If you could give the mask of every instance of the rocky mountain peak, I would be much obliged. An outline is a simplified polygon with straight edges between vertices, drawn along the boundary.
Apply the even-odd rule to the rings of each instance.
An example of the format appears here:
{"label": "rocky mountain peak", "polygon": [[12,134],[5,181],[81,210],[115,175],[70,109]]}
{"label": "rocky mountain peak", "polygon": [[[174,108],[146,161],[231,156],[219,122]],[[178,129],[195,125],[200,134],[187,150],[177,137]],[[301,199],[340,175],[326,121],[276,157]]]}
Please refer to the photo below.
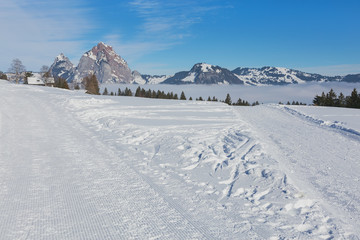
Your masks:
{"label": "rocky mountain peak", "polygon": [[69,59],[62,53],[61,53],[55,58],[55,62],[62,61],[69,61]]}
{"label": "rocky mountain peak", "polygon": [[162,83],[171,84],[243,84],[243,82],[227,69],[217,66],[209,64],[203,63],[197,63],[192,67],[190,71],[184,71],[176,73],[173,77],[167,79]]}
{"label": "rocky mountain peak", "polygon": [[195,64],[191,70],[191,71],[196,72],[201,72],[205,73],[208,72],[212,72],[216,71],[217,68],[220,68],[218,67],[217,66],[205,63],[198,63],[196,64]]}
{"label": "rocky mountain peak", "polygon": [[68,57],[67,57],[62,53],[55,58],[55,59],[53,63],[50,67],[49,70],[52,76],[56,77],[60,77],[66,79],[70,78],[71,76],[74,72],[74,66],[71,62]]}
{"label": "rocky mountain peak", "polygon": [[83,54],[76,69],[75,74],[72,79],[72,81],[81,82],[83,78],[92,73],[94,73],[100,83],[130,83],[133,79],[131,72],[125,60],[118,55],[113,49],[112,47],[102,42],[100,42],[90,50]]}

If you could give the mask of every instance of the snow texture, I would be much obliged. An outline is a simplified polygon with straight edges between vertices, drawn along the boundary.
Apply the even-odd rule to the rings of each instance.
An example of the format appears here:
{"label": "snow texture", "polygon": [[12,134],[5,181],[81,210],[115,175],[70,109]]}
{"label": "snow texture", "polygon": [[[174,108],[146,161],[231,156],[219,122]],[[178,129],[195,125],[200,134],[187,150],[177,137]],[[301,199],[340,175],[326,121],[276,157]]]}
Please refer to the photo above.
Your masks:
{"label": "snow texture", "polygon": [[0,81],[0,221],[0,239],[358,239],[360,235],[360,205],[359,172],[360,136],[353,132],[318,123],[331,115],[331,121],[342,120],[348,129],[356,128],[354,118],[341,118],[348,115],[359,116],[359,110],[331,108],[321,108],[320,113],[313,107],[292,108],[278,105],[263,105],[255,107],[233,107],[220,103],[165,100],[128,97],[92,96],[80,92],[36,86],[15,85],[4,81]]}

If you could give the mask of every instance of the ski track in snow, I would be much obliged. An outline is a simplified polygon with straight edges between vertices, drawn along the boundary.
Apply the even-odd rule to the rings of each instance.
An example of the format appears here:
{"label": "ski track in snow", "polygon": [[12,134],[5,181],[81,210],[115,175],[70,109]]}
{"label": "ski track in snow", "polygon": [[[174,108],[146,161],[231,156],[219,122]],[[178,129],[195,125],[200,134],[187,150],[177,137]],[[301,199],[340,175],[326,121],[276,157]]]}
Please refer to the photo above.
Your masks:
{"label": "ski track in snow", "polygon": [[359,155],[359,141],[341,133],[342,129],[327,129],[303,116],[274,105],[254,107],[231,107],[218,103],[154,100],[123,97],[88,96],[62,90],[5,84],[1,83],[0,138],[0,239],[333,239],[358,239],[359,199],[359,163],[355,161]]}

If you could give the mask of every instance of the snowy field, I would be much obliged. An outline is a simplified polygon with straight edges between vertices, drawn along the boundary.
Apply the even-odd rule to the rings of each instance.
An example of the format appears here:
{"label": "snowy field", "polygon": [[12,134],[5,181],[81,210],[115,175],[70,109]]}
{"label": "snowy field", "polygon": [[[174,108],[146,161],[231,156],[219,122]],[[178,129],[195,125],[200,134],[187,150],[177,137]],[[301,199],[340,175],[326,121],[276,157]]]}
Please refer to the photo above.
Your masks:
{"label": "snowy field", "polygon": [[277,103],[281,102],[286,104],[289,101],[299,101],[310,105],[316,95],[320,95],[324,91],[325,93],[329,92],[331,88],[338,94],[342,91],[345,96],[350,95],[354,88],[360,89],[360,83],[333,83],[330,82],[326,83],[293,84],[290,85],[280,86],[253,86],[231,85],[196,85],[192,84],[186,85],[166,85],[162,84],[152,85],[153,84],[146,85],[124,84],[105,84],[101,85],[101,94],[106,86],[110,94],[112,90],[116,94],[119,87],[122,91],[127,87],[131,89],[134,93],[138,86],[147,90],[149,89],[157,91],[158,90],[168,92],[172,91],[180,96],[182,90],[184,92],[187,98],[191,97],[195,100],[201,96],[205,101],[210,95],[211,99],[214,96],[221,100],[225,100],[227,93],[229,93],[234,103],[240,98],[248,101],[251,103],[258,101],[261,103]]}
{"label": "snowy field", "polygon": [[360,110],[349,109],[284,106],[269,104],[252,107],[233,107],[220,103],[150,99],[127,97],[93,96],[77,91],[11,84],[5,81],[0,82],[0,239],[360,239],[360,143],[359,122]]}

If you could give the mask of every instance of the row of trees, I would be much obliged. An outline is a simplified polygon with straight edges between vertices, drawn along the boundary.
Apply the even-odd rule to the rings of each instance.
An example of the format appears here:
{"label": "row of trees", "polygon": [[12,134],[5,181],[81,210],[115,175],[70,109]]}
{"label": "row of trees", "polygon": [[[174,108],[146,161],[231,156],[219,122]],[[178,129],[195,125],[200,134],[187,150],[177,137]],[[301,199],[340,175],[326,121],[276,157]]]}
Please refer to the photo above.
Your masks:
{"label": "row of trees", "polygon": [[[292,101],[292,103],[289,102],[291,101],[287,101],[286,105],[306,105],[308,104],[297,101]],[[281,102],[279,102],[280,105],[285,105]]]}
{"label": "row of trees", "polygon": [[[12,73],[15,81],[18,84],[22,79],[25,85],[26,84],[27,84],[28,77],[32,77],[33,75],[31,71],[26,71],[26,67],[25,67],[20,59],[16,58],[14,59],[13,59],[9,69],[8,68],[8,72]],[[40,69],[41,77],[45,84],[47,84],[49,79],[51,78],[51,75],[49,71],[49,67],[45,65],[43,65]],[[8,79],[7,75],[0,71],[0,79],[8,80],[12,80],[13,79]]]}
{"label": "row of trees", "polygon": [[[136,97],[151,98],[164,99],[183,100],[187,100],[187,99],[184,92],[182,91],[179,98],[177,93],[170,92],[166,93],[163,91],[159,91],[161,90],[155,91],[150,89],[146,90],[142,88],[139,86],[136,90],[134,96]],[[227,94],[226,98],[223,102],[229,105],[240,106],[248,106],[253,105],[251,106],[259,105],[259,102],[257,101],[251,104],[247,101],[243,100],[240,98],[235,102],[233,103],[231,99],[230,94]],[[109,93],[108,89],[106,87],[104,90],[102,94],[102,95],[121,96],[133,96],[132,91],[126,87],[125,91],[121,91],[119,87],[117,93],[111,92]],[[207,100],[207,101],[211,101],[218,102],[218,100],[215,96],[211,98],[210,95]],[[203,101],[205,100],[201,97],[197,98],[196,97],[196,101]],[[191,96],[188,100],[193,100]]]}
{"label": "row of trees", "polygon": [[[172,92],[164,93],[166,92],[158,90],[157,92],[153,90],[150,89],[146,90],[143,88],[141,88],[140,86],[136,89],[135,93],[135,97],[153,98],[164,99],[170,99],[179,100],[179,98],[177,94]],[[186,98],[184,92],[182,92],[180,96],[180,100],[186,100]]]}
{"label": "row of trees", "polygon": [[227,94],[226,98],[224,102],[225,103],[229,105],[238,106],[251,106],[249,105],[254,106],[259,105],[259,102],[258,101],[254,102],[251,105],[248,101],[242,100],[240,97],[236,102],[232,102],[232,100],[230,94]]}
{"label": "row of trees", "polygon": [[120,88],[118,88],[118,91],[114,93],[115,92],[110,91],[112,92],[109,93],[106,87],[105,88],[102,94],[103,95],[119,96],[132,96],[133,94],[131,90],[132,89],[130,89],[126,87],[127,88],[123,91],[122,92]]}
{"label": "row of trees", "polygon": [[356,88],[354,88],[350,96],[345,96],[341,91],[339,95],[335,93],[333,89],[331,89],[326,95],[323,91],[320,96],[316,95],[313,101],[313,104],[319,106],[326,106],[341,107],[356,108],[360,108],[360,96],[357,92]]}

